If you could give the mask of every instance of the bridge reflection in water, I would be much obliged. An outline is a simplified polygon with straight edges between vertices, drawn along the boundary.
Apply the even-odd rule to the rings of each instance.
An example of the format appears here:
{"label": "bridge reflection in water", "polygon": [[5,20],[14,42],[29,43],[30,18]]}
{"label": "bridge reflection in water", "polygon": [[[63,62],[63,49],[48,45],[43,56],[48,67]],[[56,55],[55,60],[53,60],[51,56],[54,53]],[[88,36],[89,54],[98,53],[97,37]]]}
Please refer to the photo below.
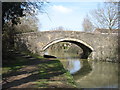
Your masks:
{"label": "bridge reflection in water", "polygon": [[[78,87],[81,88],[118,88],[118,65],[116,63],[104,62],[97,62],[99,61],[95,62],[91,61],[90,63],[92,71],[91,69],[91,72],[89,68],[88,70],[85,66],[84,69],[86,70],[82,70],[82,68],[79,73],[78,71],[78,73],[74,75],[74,78],[76,82]],[[90,72],[83,75],[81,74],[84,73],[86,72]],[[87,70],[89,71],[84,71]]]}
{"label": "bridge reflection in water", "polygon": [[116,63],[107,62],[95,61],[89,60],[89,61],[86,59],[82,59],[78,58],[78,55],[73,54],[75,53],[71,53],[65,52],[63,54],[63,51],[56,51],[48,49],[46,52],[47,54],[54,55],[58,57],[59,57],[59,59],[63,64],[66,69],[72,74],[74,78],[78,88],[118,88],[118,64]]}

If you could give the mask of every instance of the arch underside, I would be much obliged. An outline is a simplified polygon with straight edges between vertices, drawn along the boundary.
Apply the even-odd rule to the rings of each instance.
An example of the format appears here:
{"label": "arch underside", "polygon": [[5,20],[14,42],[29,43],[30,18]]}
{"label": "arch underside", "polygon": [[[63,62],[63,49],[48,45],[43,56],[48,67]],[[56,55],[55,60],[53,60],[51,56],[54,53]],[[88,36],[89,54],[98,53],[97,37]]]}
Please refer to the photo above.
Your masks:
{"label": "arch underside", "polygon": [[51,42],[44,46],[42,49],[44,51],[52,45],[57,43],[60,42],[68,42],[78,45],[81,49],[82,47],[83,53],[81,57],[83,59],[87,59],[90,54],[93,50],[93,48],[88,44],[83,41],[78,39],[69,38],[65,38],[63,39],[58,39]]}

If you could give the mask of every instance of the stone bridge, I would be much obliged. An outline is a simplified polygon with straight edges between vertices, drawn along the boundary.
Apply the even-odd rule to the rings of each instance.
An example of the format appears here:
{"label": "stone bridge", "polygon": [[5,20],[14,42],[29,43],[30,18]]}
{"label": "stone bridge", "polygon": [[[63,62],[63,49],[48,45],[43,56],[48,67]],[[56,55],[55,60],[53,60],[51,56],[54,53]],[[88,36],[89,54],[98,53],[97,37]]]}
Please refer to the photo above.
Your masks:
{"label": "stone bridge", "polygon": [[27,33],[17,34],[16,38],[15,39],[15,45],[17,49],[25,51],[31,51],[32,53],[36,53],[40,55],[43,55],[44,51],[49,47],[54,44],[60,42],[68,42],[73,43],[77,45],[83,49],[83,54],[82,58],[94,59],[101,60],[115,61],[118,60],[118,37],[117,35],[99,34],[92,33],[88,33],[77,31],[46,31],[42,32],[37,32]]}

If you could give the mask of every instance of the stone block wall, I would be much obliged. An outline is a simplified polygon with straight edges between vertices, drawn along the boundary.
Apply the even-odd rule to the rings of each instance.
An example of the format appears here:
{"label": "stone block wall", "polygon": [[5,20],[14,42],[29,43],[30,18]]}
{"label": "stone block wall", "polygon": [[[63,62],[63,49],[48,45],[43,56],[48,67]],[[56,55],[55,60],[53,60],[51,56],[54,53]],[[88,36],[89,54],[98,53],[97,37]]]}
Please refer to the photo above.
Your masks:
{"label": "stone block wall", "polygon": [[45,31],[43,32],[38,32],[28,33],[18,34],[15,39],[15,44],[17,49],[25,51],[29,51],[33,53],[39,53],[37,54],[42,55],[43,53],[43,48],[47,45],[54,41],[61,40],[59,39],[71,38],[83,41],[84,42],[89,45],[94,49],[89,57],[89,59],[103,60],[112,61],[118,61],[118,36],[116,35],[98,34],[92,33],[88,33],[76,31]]}

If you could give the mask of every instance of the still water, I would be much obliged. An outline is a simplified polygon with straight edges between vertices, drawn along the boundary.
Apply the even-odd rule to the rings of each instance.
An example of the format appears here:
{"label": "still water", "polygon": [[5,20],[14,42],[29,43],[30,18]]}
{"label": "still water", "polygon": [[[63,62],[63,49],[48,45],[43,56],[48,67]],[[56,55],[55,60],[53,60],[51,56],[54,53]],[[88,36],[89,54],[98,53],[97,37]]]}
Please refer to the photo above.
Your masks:
{"label": "still water", "polygon": [[74,79],[76,83],[78,88],[118,88],[118,64],[116,63],[106,62],[96,61],[84,59],[80,59],[78,54],[68,52],[59,50],[60,51],[54,51],[49,49],[44,53],[46,54],[55,56],[59,58],[59,59],[62,63],[65,69],[66,69],[72,74]]}

